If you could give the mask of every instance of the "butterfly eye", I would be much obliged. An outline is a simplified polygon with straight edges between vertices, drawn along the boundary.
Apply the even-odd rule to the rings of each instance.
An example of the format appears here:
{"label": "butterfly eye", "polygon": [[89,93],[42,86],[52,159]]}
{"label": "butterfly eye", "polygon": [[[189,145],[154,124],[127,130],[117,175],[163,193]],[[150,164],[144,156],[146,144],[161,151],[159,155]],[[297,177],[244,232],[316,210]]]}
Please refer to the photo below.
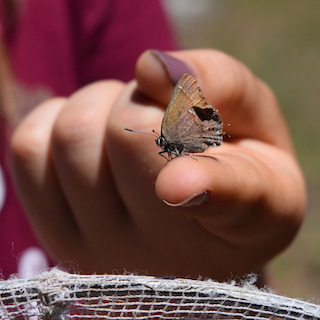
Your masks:
{"label": "butterfly eye", "polygon": [[163,136],[159,136],[156,140],[156,143],[159,147],[163,147],[166,143],[166,141],[164,137]]}

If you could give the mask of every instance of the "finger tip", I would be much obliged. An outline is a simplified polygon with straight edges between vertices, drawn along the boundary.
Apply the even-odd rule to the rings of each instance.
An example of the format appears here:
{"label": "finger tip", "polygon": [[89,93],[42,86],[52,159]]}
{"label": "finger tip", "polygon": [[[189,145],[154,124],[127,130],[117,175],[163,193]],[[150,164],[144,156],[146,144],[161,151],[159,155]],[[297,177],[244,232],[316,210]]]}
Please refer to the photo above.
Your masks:
{"label": "finger tip", "polygon": [[162,103],[167,104],[170,98],[174,86],[168,75],[166,70],[160,60],[153,54],[152,50],[148,50],[143,53],[139,58],[136,64],[136,68],[135,75],[138,85],[138,89],[144,94],[149,97],[157,101]]}
{"label": "finger tip", "polygon": [[205,175],[203,171],[202,165],[197,162],[188,156],[181,156],[170,161],[160,172],[156,181],[155,189],[158,197],[168,205],[175,206],[188,206],[189,202],[192,202],[201,204],[202,201],[207,200],[209,194],[208,191]]}

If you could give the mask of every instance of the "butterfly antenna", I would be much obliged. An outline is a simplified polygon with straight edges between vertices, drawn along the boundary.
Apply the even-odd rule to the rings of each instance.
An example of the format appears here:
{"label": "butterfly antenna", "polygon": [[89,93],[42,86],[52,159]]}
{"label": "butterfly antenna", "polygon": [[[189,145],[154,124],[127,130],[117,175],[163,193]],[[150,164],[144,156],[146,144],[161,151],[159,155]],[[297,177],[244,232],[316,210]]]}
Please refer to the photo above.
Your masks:
{"label": "butterfly antenna", "polygon": [[161,135],[159,134],[154,130],[151,131],[159,137]]}
{"label": "butterfly antenna", "polygon": [[158,134],[153,130],[152,129],[153,133],[144,132],[140,131],[132,130],[133,129],[123,128],[127,131],[128,131],[132,132],[145,134],[157,137],[158,139],[159,135],[160,134]]}

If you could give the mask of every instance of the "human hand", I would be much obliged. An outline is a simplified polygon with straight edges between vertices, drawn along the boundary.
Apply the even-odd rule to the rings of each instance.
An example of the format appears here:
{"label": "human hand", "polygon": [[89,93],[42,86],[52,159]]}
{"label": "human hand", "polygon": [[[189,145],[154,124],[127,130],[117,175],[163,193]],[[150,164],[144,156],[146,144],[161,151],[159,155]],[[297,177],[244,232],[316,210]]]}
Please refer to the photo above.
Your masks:
{"label": "human hand", "polygon": [[[269,259],[287,246],[295,234],[302,220],[305,206],[305,191],[303,178],[295,158],[287,130],[272,92],[242,64],[223,53],[211,50],[197,50],[169,53],[185,63],[170,59],[166,55],[147,52],[139,59],[137,66],[137,80],[126,85],[113,81],[100,82],[81,89],[68,99],[52,99],[32,112],[16,131],[12,141],[13,165],[16,183],[25,208],[36,231],[45,247],[56,261],[75,261],[82,272],[110,272],[114,269],[145,272],[156,275],[201,276],[224,280],[231,275],[241,275],[250,271],[258,272]],[[190,71],[198,81],[209,103],[219,110],[227,132],[231,137],[220,148],[209,148],[204,153],[193,155],[198,161],[186,156],[177,157],[166,164],[166,160],[158,155],[159,150],[151,136],[126,132],[124,128],[150,132],[159,130],[163,113],[172,93],[173,85],[168,76],[168,70],[172,77]]]}

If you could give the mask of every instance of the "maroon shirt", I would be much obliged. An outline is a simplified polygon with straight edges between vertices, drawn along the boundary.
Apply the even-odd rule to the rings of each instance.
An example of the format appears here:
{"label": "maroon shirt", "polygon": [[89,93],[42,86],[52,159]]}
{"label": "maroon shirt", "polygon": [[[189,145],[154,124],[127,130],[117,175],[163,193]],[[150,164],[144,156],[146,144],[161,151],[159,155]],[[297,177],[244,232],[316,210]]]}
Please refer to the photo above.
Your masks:
{"label": "maroon shirt", "polygon": [[[23,0],[12,28],[5,23],[6,17],[4,10],[0,6],[0,17],[2,36],[6,45],[15,81],[19,113],[25,114],[39,102],[47,97],[55,95],[68,95],[84,85],[97,80],[111,78],[127,81],[134,77],[135,62],[140,54],[147,49],[172,50],[176,48],[173,36],[159,0]],[[10,133],[7,124],[1,119],[0,126],[0,272],[6,279],[10,274],[20,272],[21,276],[32,275],[50,263],[33,234],[15,193],[9,171],[9,158],[8,145]]]}

